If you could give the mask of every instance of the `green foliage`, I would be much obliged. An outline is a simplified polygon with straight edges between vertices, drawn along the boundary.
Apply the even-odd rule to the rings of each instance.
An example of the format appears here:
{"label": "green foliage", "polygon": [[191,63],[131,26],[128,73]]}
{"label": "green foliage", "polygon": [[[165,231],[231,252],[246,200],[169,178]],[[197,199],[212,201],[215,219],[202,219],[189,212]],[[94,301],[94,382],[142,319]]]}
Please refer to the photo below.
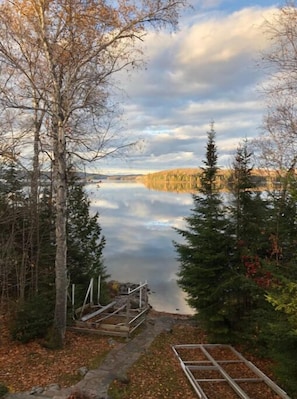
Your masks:
{"label": "green foliage", "polygon": [[252,153],[248,149],[248,142],[244,141],[238,148],[234,158],[229,187],[230,191],[228,215],[228,234],[234,238],[234,246],[231,259],[232,267],[237,276],[237,283],[234,287],[236,294],[236,302],[234,302],[234,313],[238,316],[233,325],[233,329],[235,330],[238,337],[244,340],[255,335],[259,328],[258,310],[265,307],[265,300],[263,288],[260,283],[264,284],[265,273],[262,266],[262,257],[268,253],[269,242],[268,238],[269,234],[269,229],[267,225],[268,215],[268,208],[265,200],[261,197],[261,193],[255,190],[255,185],[253,181],[253,169],[251,162]]}
{"label": "green foliage", "polygon": [[178,283],[188,295],[188,302],[197,312],[199,320],[210,334],[215,337],[225,338],[229,335],[231,324],[229,309],[229,304],[232,299],[232,288],[234,276],[229,260],[232,241],[226,233],[227,228],[222,199],[216,187],[217,159],[215,141],[215,133],[212,126],[211,130],[208,134],[208,140],[205,165],[201,177],[201,195],[193,195],[194,206],[191,215],[185,219],[187,224],[187,230],[175,229],[183,238],[185,243],[174,242],[180,264],[180,269],[178,275]]}
{"label": "green foliage", "polygon": [[272,304],[276,311],[284,313],[287,317],[289,324],[291,327],[291,334],[297,336],[297,283],[290,281],[286,283],[274,290],[269,292],[266,296],[267,301]]}
{"label": "green foliage", "polygon": [[98,222],[99,217],[98,212],[92,216],[90,214],[90,202],[83,188],[83,184],[76,179],[75,175],[71,175],[69,186],[69,199],[68,208],[67,231],[68,248],[67,259],[67,265],[70,281],[76,285],[76,299],[78,303],[82,302],[91,277],[97,278],[100,274],[103,288],[107,277],[106,269],[103,263],[103,257],[102,253],[105,245],[105,239],[101,232],[101,228]]}
{"label": "green foliage", "polygon": [[218,192],[215,137],[212,129],[208,136],[205,166],[202,173],[200,195],[193,195],[194,206],[191,215],[186,218],[187,229],[176,231],[184,238],[184,243],[174,243],[180,263],[178,283],[188,295],[189,304],[197,311],[197,318],[206,330],[211,341],[232,342],[239,341],[259,353],[275,360],[277,377],[285,388],[293,395],[297,393],[296,375],[297,371],[297,313],[296,245],[297,227],[296,179],[290,172],[281,189],[264,196],[254,188],[251,154],[246,141],[237,149],[229,182],[230,193],[228,207],[224,206]]}
{"label": "green foliage", "polygon": [[296,350],[297,346],[297,336],[296,332],[292,331],[290,324],[285,314],[280,312],[275,312],[271,314],[270,322],[268,322],[263,330],[266,334],[265,341],[267,348],[266,354],[273,359],[275,363],[274,370],[279,381],[285,388],[292,397],[297,397],[297,382],[296,378],[297,372],[297,365],[296,358],[297,354]]}
{"label": "green foliage", "polygon": [[297,293],[297,283],[290,281],[283,281],[283,282],[269,290],[266,296],[267,301],[275,309],[266,328],[266,341],[269,348],[268,354],[275,360],[275,372],[281,382],[292,395],[297,395],[297,383],[296,379],[297,371],[297,364],[296,360],[297,352],[297,301],[296,297]]}
{"label": "green foliage", "polygon": [[[54,284],[54,265],[55,243],[53,239],[54,219],[52,213],[52,203],[48,190],[44,189],[44,192],[40,196],[40,200],[36,214],[33,208],[31,199],[24,187],[25,184],[30,184],[25,180],[29,177],[15,167],[14,163],[0,166],[0,273],[2,277],[0,280],[1,293],[5,293],[6,297],[10,299],[19,300],[23,302],[26,298],[39,290],[47,289]],[[33,212],[37,217],[32,218]]]}
{"label": "green foliage", "polygon": [[44,187],[41,197],[39,205],[39,236],[38,240],[39,248],[36,248],[36,253],[39,249],[39,261],[41,268],[39,277],[40,281],[40,284],[54,284],[54,274],[55,253],[56,249],[55,242],[55,216],[53,207],[52,202],[52,196],[50,191],[48,187]]}
{"label": "green foliage", "polygon": [[[13,162],[0,165],[0,272],[1,276],[0,285],[2,296],[12,299],[21,304],[17,310],[15,319],[11,331],[13,338],[25,342],[35,338],[44,336],[52,322],[54,310],[55,262],[56,247],[55,242],[55,216],[51,188],[48,181],[43,181],[44,185],[39,197],[38,209],[32,209],[32,202],[23,187],[26,180]],[[69,187],[68,230],[68,268],[71,281],[77,284],[77,292],[81,291],[81,297],[84,296],[91,277],[101,275],[103,293],[105,285],[106,271],[103,262],[102,252],[105,244],[105,240],[101,233],[98,214],[90,215],[90,203],[82,186],[75,178],[71,178]],[[35,216],[33,224],[31,217],[34,211]],[[49,293],[50,298],[48,301],[48,295],[42,293]]]}
{"label": "green foliage", "polygon": [[0,290],[8,296],[20,296],[24,289],[24,283],[27,276],[27,272],[29,263],[28,252],[28,227],[29,223],[28,208],[28,199],[22,189],[24,184],[19,179],[15,163],[11,161],[0,165],[0,273],[1,277],[0,282]]}
{"label": "green foliage", "polygon": [[69,189],[68,218],[67,225],[68,253],[67,265],[72,283],[88,283],[90,278],[101,275],[103,280],[106,276],[106,272],[101,255],[105,245],[105,238],[101,234],[101,228],[98,222],[99,214],[97,213],[91,217],[90,212],[90,202],[83,188],[83,185],[74,177],[70,180]]}
{"label": "green foliage", "polygon": [[0,398],[7,394],[9,391],[9,389],[4,385],[0,383]]}
{"label": "green foliage", "polygon": [[214,125],[215,124],[211,123],[211,128],[208,133],[208,140],[206,148],[206,158],[203,162],[205,166],[202,168],[202,172],[200,178],[200,185],[201,183],[200,191],[205,194],[212,194],[216,189],[215,184],[217,180],[218,172],[217,160],[218,156],[217,153],[217,149],[215,141],[215,136],[216,134],[214,129]]}
{"label": "green foliage", "polygon": [[[254,264],[261,254],[267,252],[267,235],[263,236],[264,222],[266,218],[266,204],[259,195],[251,190],[253,186],[250,163],[250,154],[247,150],[246,144],[238,149],[233,166],[231,194],[228,206],[224,204],[217,183],[217,158],[213,126],[208,135],[205,166],[201,176],[201,195],[193,195],[194,205],[191,215],[185,219],[187,226],[187,230],[176,229],[185,241],[181,244],[174,243],[180,263],[180,267],[178,283],[188,295],[189,304],[197,311],[198,317],[211,338],[216,341],[225,342],[245,339],[254,335],[258,328],[257,310],[265,306],[264,291],[249,274],[248,265]],[[261,277],[263,273],[257,270]]]}
{"label": "green foliage", "polygon": [[11,328],[11,334],[14,339],[24,343],[37,338],[44,338],[53,322],[54,304],[54,294],[53,292],[45,294],[38,294],[27,300],[24,304],[20,305],[16,313],[16,316]]}
{"label": "green foliage", "polygon": [[0,174],[1,178],[0,183],[0,190],[1,196],[5,196],[11,200],[14,199],[11,203],[23,198],[22,190],[24,182],[19,177],[19,172],[17,169],[16,163],[13,161],[8,161],[0,164]]}

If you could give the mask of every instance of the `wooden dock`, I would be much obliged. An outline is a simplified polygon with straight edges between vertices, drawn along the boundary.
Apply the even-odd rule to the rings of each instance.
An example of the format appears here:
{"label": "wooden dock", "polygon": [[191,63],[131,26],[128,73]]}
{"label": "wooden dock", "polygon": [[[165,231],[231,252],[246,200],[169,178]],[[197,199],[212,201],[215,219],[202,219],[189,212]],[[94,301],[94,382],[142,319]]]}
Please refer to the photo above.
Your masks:
{"label": "wooden dock", "polygon": [[138,285],[135,289],[128,289],[127,293],[115,297],[114,300],[105,306],[89,306],[87,311],[82,313],[78,319],[74,321],[74,325],[69,329],[87,333],[95,333],[104,335],[128,337],[141,325],[146,321],[146,315],[150,308],[148,301],[148,290],[147,283]]}

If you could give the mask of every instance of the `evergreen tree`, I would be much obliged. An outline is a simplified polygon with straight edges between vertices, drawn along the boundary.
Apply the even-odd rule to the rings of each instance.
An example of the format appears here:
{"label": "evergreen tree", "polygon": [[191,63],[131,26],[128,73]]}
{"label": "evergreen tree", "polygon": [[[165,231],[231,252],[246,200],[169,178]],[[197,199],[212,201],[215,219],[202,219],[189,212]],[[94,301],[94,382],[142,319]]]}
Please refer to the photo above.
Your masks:
{"label": "evergreen tree", "polygon": [[92,217],[90,214],[90,202],[81,182],[72,174],[69,183],[67,229],[68,250],[67,259],[67,269],[71,283],[74,283],[84,291],[88,285],[90,278],[101,276],[102,283],[107,278],[106,269],[103,262],[103,256],[102,252],[105,245],[105,238],[101,233],[101,227],[98,221],[99,216],[96,212]]}
{"label": "evergreen tree", "polygon": [[257,256],[262,258],[266,257],[269,250],[269,242],[268,238],[270,233],[269,222],[270,222],[269,207],[266,200],[262,196],[261,192],[257,190],[253,181],[251,159],[252,153],[248,151],[248,144],[246,140],[238,148],[234,158],[233,167],[230,182],[230,190],[231,194],[230,201],[230,217],[229,215],[231,229],[230,233],[235,237],[235,246],[241,256]]}
{"label": "evergreen tree", "polygon": [[0,284],[2,295],[13,296],[23,301],[25,297],[25,292],[30,280],[30,264],[28,238],[28,225],[29,221],[28,208],[28,199],[24,192],[23,185],[20,180],[18,171],[15,162],[9,160],[9,162],[1,164],[0,171],[0,271],[1,275]]}
{"label": "evergreen tree", "polygon": [[214,337],[227,337],[230,327],[228,298],[229,294],[230,264],[230,241],[226,233],[226,223],[222,198],[217,188],[217,151],[215,143],[215,133],[213,123],[209,132],[203,171],[200,177],[201,183],[201,193],[193,195],[194,206],[191,215],[185,219],[188,229],[175,229],[184,239],[184,243],[173,242],[181,265],[178,275],[178,284],[188,294],[188,304],[196,310],[198,319],[202,322],[209,334]]}
{"label": "evergreen tree", "polygon": [[200,182],[201,186],[200,191],[210,198],[217,198],[217,190],[216,183],[218,171],[217,160],[218,156],[217,155],[217,150],[215,142],[215,136],[216,134],[214,129],[214,125],[215,124],[211,123],[210,130],[207,134],[208,134],[208,140],[206,150],[206,160],[203,161],[205,167],[202,167],[203,172],[200,178]]}
{"label": "evergreen tree", "polygon": [[232,268],[234,272],[234,278],[232,290],[233,294],[234,319],[233,324],[234,334],[239,335],[246,340],[249,334],[254,336],[256,330],[259,330],[259,324],[263,319],[263,311],[267,312],[267,307],[271,308],[265,300],[265,290],[270,282],[270,274],[265,267],[265,261],[269,248],[269,217],[267,203],[262,197],[260,192],[256,190],[252,175],[253,167],[251,163],[252,152],[248,151],[248,144],[246,140],[237,148],[232,167],[233,167],[229,183],[230,187],[229,228],[229,235],[234,238],[234,249],[232,257]]}
{"label": "evergreen tree", "polygon": [[36,248],[36,252],[38,252],[39,263],[38,284],[40,290],[52,292],[54,296],[54,284],[55,272],[54,268],[55,260],[55,241],[54,208],[52,204],[52,197],[50,188],[45,182],[45,184],[39,203],[39,227],[38,248]]}
{"label": "evergreen tree", "polygon": [[289,170],[281,183],[281,188],[271,193],[271,233],[269,239],[270,245],[268,255],[266,259],[266,267],[271,274],[271,280],[272,282],[265,292],[265,296],[268,301],[273,307],[273,311],[266,315],[266,319],[269,321],[266,326],[265,333],[266,342],[268,350],[268,355],[275,360],[276,366],[276,375],[289,391],[293,398],[297,396],[297,383],[296,379],[297,367],[296,359],[297,355],[297,319],[296,315],[297,303],[296,297],[297,287],[297,258],[296,247],[297,225],[297,194],[296,176],[293,170]]}
{"label": "evergreen tree", "polygon": [[[69,174],[69,197],[67,224],[68,253],[67,262],[67,269],[70,281],[76,285],[76,302],[82,301],[89,283],[90,278],[101,275],[103,285],[107,276],[103,261],[102,252],[106,241],[101,234],[101,228],[98,222],[98,214],[90,216],[90,202],[84,190],[83,186],[73,174]],[[40,201],[39,222],[40,226],[39,247],[34,250],[39,251],[39,263],[38,284],[40,291],[27,296],[26,300],[18,309],[15,322],[12,326],[11,332],[14,338],[24,342],[47,334],[48,329],[53,321],[52,317],[54,308],[55,288],[54,280],[55,242],[54,209],[50,189],[45,185]]]}

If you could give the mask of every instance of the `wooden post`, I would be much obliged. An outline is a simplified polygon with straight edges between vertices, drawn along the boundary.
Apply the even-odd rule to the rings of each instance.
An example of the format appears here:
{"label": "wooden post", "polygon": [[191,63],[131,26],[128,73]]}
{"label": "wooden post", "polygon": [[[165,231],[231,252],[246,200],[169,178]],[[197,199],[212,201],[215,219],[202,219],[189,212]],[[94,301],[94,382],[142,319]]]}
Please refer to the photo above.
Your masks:
{"label": "wooden post", "polygon": [[93,292],[94,278],[91,278],[90,285],[91,283],[90,294],[90,304],[92,307],[94,303],[93,300]]}
{"label": "wooden post", "polygon": [[83,304],[81,308],[81,312],[80,317],[82,317],[83,312],[85,308],[88,297],[90,293],[91,289],[92,279],[89,284],[89,286],[86,294],[85,297]]}
{"label": "wooden post", "polygon": [[[142,296],[142,286],[139,290],[139,307],[141,310]],[[141,286],[142,285],[141,281],[139,285]]]}
{"label": "wooden post", "polygon": [[128,294],[126,309],[126,326],[129,326],[130,316],[130,310],[131,306],[130,299],[130,289],[129,287]]}
{"label": "wooden post", "polygon": [[100,301],[101,289],[101,277],[99,274],[98,278],[98,282],[97,295],[97,305],[100,305]]}
{"label": "wooden post", "polygon": [[145,296],[144,303],[145,301],[145,308],[149,307],[148,306],[148,293],[147,284],[147,280],[146,282],[144,294]]}

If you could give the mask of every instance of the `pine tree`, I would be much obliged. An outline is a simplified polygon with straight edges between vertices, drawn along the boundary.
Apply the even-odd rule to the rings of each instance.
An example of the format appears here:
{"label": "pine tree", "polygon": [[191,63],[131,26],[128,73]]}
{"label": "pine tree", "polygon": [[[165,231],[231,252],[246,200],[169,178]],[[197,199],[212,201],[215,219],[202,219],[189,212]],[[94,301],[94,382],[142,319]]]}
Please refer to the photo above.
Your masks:
{"label": "pine tree", "polygon": [[194,206],[191,215],[185,219],[187,226],[185,230],[175,229],[184,238],[184,243],[173,242],[181,265],[178,275],[178,285],[188,294],[188,304],[196,310],[198,319],[202,322],[207,331],[214,337],[227,336],[230,328],[230,323],[228,317],[228,304],[226,300],[229,290],[228,284],[230,277],[230,238],[225,234],[227,225],[225,219],[223,202],[217,187],[217,149],[215,143],[215,133],[213,123],[209,132],[203,171],[200,177],[201,185],[200,193],[193,195]]}

